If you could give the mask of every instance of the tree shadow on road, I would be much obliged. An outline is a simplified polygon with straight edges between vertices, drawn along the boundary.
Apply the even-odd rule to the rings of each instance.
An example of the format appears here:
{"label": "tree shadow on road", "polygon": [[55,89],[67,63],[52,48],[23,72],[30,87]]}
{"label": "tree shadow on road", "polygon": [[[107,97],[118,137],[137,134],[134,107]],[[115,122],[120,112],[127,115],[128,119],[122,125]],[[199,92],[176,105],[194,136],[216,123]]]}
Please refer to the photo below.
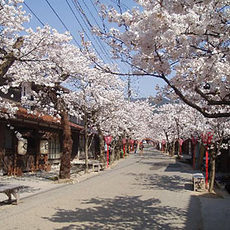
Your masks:
{"label": "tree shadow on road", "polygon": [[149,160],[153,159],[158,160],[164,160],[168,159],[173,160],[173,159],[169,157],[169,156],[162,153],[163,152],[156,152],[155,150],[153,154],[153,151],[146,152],[144,149],[143,155],[139,156],[138,154],[138,157],[143,159],[145,160]]}
{"label": "tree shadow on road", "polygon": [[187,163],[182,163],[177,161],[176,163],[171,163],[166,167],[165,171],[168,172],[174,172],[189,173],[194,173],[194,170],[190,167],[192,166],[185,164]]}
{"label": "tree shadow on road", "polygon": [[144,190],[154,190],[152,189],[164,190],[180,192],[184,192],[184,190],[192,190],[192,184],[190,180],[180,176],[174,175],[164,175],[152,174],[142,173],[138,174],[134,173],[130,173],[128,174],[134,176],[136,181],[135,185],[142,185]]}
{"label": "tree shadow on road", "polygon": [[81,204],[86,207],[74,209],[76,210],[57,209],[56,213],[51,217],[43,217],[43,218],[56,223],[60,223],[61,228],[58,230],[83,229],[96,229],[94,230],[103,229],[117,229],[115,230],[127,229],[184,229],[182,222],[185,222],[187,211],[174,207],[162,206],[160,200],[154,198],[141,201],[140,196],[118,196],[113,199],[106,199],[94,198],[88,201],[85,201]]}
{"label": "tree shadow on road", "polygon": [[141,161],[140,164],[142,164],[146,165],[150,167],[149,169],[152,170],[158,170],[162,168],[166,167],[173,162],[169,161],[163,161],[159,162],[147,161]]}
{"label": "tree shadow on road", "polygon": [[139,163],[142,164],[146,165],[150,167],[149,169],[152,170],[158,170],[165,167],[165,170],[163,171],[169,172],[173,172],[190,173],[190,174],[194,173],[194,170],[190,167],[192,166],[185,164],[187,163],[182,163],[177,161],[175,162],[171,162],[173,161],[169,159],[169,160],[164,159],[164,161],[155,161],[160,159],[153,158],[154,161],[150,161],[149,159],[140,161],[142,162]]}

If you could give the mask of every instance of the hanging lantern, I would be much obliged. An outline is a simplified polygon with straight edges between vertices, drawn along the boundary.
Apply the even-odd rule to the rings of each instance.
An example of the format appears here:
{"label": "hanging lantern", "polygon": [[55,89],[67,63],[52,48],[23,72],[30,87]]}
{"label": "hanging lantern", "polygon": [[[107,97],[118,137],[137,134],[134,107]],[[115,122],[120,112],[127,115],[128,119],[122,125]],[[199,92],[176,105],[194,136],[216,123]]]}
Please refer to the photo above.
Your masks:
{"label": "hanging lantern", "polygon": [[48,154],[49,152],[49,144],[48,140],[41,140],[40,143],[40,153],[43,154]]}
{"label": "hanging lantern", "polygon": [[17,151],[19,155],[25,155],[27,152],[27,145],[28,143],[27,139],[23,138],[22,138],[19,140],[18,141]]}
{"label": "hanging lantern", "polygon": [[122,140],[123,145],[126,144],[126,139],[124,137]]}
{"label": "hanging lantern", "polygon": [[110,144],[112,140],[112,136],[107,136],[104,138],[107,145],[109,145]]}

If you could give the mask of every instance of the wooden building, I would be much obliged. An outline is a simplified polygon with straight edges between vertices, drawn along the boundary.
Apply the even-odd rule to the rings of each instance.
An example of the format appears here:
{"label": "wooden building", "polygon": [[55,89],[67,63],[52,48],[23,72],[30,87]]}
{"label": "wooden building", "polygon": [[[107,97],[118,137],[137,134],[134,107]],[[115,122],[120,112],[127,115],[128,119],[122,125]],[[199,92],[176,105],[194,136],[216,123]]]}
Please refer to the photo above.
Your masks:
{"label": "wooden building", "polygon": [[[0,119],[0,167],[3,171],[3,173],[20,175],[22,172],[40,170],[50,170],[50,164],[59,162],[62,151],[61,141],[62,135],[62,131],[59,120],[49,115],[29,114],[26,109],[20,107],[14,119]],[[70,122],[73,142],[72,154],[71,158],[73,159],[78,153],[79,149],[79,142],[81,134],[82,126],[76,123]],[[20,135],[20,137],[16,136]]]}
{"label": "wooden building", "polygon": [[[4,118],[7,113],[6,111],[1,111],[0,126],[0,170],[2,170],[3,174],[14,175],[20,175],[26,171],[46,170],[50,170],[50,164],[60,163],[60,157],[62,153],[62,147],[61,143],[62,135],[62,130],[60,120],[52,116],[43,114],[38,112],[29,114],[27,105],[21,105],[21,98],[24,97],[28,98],[28,102],[34,98],[31,95],[31,84],[23,84],[21,88],[9,89],[7,94],[0,93],[0,97],[9,102],[16,103],[19,108],[16,114],[13,118]],[[83,125],[82,121],[75,117],[69,117],[73,142],[71,159],[78,157],[84,157],[84,144]],[[97,138],[94,138],[92,146],[89,155],[94,157],[98,148]]]}

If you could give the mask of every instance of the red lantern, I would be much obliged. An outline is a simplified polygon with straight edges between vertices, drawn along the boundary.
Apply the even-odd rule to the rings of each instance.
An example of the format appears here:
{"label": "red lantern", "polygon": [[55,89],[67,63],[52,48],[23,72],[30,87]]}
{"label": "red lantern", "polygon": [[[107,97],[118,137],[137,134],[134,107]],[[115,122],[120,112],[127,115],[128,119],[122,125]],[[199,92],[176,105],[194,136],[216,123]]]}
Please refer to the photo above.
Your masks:
{"label": "red lantern", "polygon": [[130,139],[130,144],[133,144],[134,142],[134,140]]}
{"label": "red lantern", "polygon": [[134,151],[134,140],[130,139],[130,142],[132,151]]}
{"label": "red lantern", "polygon": [[161,151],[165,151],[166,140],[164,138],[162,141],[162,147]]}
{"label": "red lantern", "polygon": [[109,145],[110,144],[112,140],[112,136],[106,136],[105,139],[106,144]]}
{"label": "red lantern", "polygon": [[123,145],[124,144],[126,144],[126,139],[124,137],[122,140]]}

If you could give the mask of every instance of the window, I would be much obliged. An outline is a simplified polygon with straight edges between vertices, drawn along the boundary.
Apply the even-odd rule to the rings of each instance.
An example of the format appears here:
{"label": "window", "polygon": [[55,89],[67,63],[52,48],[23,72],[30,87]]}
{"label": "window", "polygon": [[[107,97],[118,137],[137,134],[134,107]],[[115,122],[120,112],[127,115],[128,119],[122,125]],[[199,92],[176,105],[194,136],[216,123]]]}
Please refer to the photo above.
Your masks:
{"label": "window", "polygon": [[49,140],[49,159],[60,159],[60,144],[59,139],[60,138],[56,137]]}
{"label": "window", "polygon": [[29,100],[31,97],[32,92],[31,87],[31,83],[25,82],[23,82],[21,88],[22,88],[21,95],[23,97],[27,97]]}

